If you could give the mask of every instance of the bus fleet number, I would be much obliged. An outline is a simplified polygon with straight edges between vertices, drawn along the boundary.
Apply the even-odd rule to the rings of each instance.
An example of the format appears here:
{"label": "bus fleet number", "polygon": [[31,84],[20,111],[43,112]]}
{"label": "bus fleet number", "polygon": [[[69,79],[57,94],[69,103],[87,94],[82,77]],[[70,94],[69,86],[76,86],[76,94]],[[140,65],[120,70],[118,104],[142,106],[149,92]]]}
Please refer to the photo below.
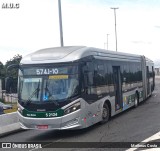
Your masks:
{"label": "bus fleet number", "polygon": [[46,117],[56,117],[57,115],[57,113],[46,113]]}

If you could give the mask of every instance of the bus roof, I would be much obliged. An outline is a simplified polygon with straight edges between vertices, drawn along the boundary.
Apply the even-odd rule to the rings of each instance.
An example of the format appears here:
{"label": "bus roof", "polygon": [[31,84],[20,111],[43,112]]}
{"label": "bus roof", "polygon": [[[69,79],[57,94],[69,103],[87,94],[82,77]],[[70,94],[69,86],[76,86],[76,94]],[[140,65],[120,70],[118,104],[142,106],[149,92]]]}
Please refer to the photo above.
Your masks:
{"label": "bus roof", "polygon": [[70,62],[72,62],[88,56],[93,56],[96,58],[106,59],[113,60],[129,60],[129,61],[133,60],[140,61],[142,56],[138,55],[131,54],[125,53],[120,52],[110,51],[103,49],[96,48],[83,46],[66,46],[64,47],[58,47],[42,49],[34,52],[26,56],[21,60],[21,64],[36,64],[51,63]]}

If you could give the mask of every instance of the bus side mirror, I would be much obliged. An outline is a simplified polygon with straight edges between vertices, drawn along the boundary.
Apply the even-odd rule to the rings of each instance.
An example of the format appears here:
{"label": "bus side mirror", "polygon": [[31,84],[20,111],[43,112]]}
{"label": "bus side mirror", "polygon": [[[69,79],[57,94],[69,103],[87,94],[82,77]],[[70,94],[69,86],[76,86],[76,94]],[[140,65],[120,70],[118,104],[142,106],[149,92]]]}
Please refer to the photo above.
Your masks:
{"label": "bus side mirror", "polygon": [[8,75],[8,71],[14,68],[19,69],[20,69],[20,68],[19,64],[12,64],[8,66],[6,72]]}
{"label": "bus side mirror", "polygon": [[13,78],[13,74],[12,76],[10,71],[13,69],[20,69],[22,72],[22,70],[19,64],[12,64],[8,66],[6,70],[6,74],[7,76],[5,80],[5,85],[6,93],[17,93],[16,87],[15,84],[17,83]]}
{"label": "bus side mirror", "polygon": [[6,93],[12,93],[13,87],[13,77],[7,77],[5,80],[5,85]]}

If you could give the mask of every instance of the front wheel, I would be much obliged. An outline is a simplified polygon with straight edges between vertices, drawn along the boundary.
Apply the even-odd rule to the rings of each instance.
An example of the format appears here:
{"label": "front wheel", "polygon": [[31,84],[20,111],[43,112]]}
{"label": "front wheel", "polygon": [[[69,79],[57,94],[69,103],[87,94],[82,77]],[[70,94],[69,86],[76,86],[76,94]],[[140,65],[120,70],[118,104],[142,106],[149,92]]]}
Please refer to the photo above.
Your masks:
{"label": "front wheel", "polygon": [[101,124],[102,122],[102,124],[108,122],[109,118],[109,112],[110,114],[109,109],[109,108],[107,104],[105,104],[103,105],[102,118]]}

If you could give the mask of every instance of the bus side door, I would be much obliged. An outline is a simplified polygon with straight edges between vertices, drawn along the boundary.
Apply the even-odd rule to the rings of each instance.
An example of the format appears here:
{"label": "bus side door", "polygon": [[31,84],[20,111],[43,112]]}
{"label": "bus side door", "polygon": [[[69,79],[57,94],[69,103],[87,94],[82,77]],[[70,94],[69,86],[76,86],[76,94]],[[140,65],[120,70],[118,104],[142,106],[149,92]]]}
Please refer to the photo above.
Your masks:
{"label": "bus side door", "polygon": [[114,83],[115,97],[115,109],[118,110],[122,108],[122,102],[123,104],[122,100],[123,102],[122,97],[122,83],[121,79],[120,66],[113,66],[113,75]]}

